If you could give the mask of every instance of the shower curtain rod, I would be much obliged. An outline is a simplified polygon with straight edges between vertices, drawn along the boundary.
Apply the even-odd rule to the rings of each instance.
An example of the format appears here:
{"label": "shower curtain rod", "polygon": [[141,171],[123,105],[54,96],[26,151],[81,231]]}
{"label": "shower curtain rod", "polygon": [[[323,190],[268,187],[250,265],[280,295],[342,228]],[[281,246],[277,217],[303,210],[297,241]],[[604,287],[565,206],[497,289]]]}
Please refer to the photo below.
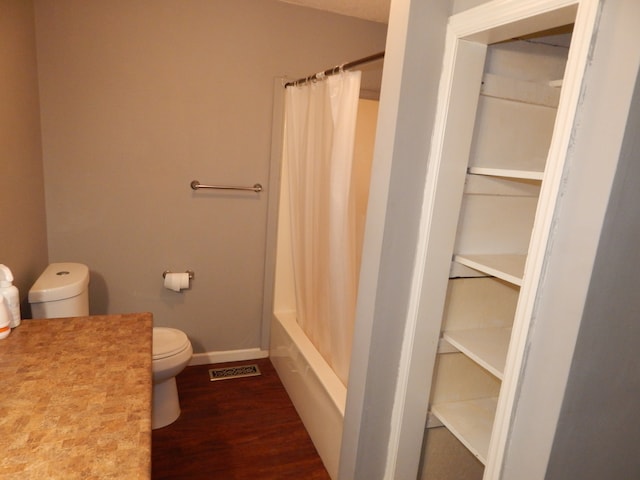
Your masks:
{"label": "shower curtain rod", "polygon": [[378,60],[384,58],[385,52],[384,51],[365,57],[330,68],[318,73],[289,82],[285,83],[284,86],[286,88],[290,86],[299,86],[315,80],[321,80],[327,76],[333,75],[342,71],[351,69],[360,65]]}

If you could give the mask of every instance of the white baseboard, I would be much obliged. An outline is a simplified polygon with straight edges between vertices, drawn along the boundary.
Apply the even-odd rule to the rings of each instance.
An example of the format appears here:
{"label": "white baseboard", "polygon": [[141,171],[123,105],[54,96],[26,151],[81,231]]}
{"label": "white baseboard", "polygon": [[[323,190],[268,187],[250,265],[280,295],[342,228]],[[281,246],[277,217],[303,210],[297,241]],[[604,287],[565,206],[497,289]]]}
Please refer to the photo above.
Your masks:
{"label": "white baseboard", "polygon": [[267,358],[269,355],[269,351],[257,348],[251,349],[226,351],[198,353],[194,353],[190,362],[189,361],[189,366],[221,363]]}

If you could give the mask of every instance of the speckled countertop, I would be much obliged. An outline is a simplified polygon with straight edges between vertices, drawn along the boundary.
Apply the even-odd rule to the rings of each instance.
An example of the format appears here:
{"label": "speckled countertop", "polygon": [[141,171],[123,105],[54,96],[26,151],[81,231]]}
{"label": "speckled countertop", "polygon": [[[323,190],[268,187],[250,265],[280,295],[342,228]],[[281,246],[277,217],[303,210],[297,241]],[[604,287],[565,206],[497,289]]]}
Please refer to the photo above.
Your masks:
{"label": "speckled countertop", "polygon": [[0,340],[0,479],[150,479],[152,379],[151,375],[152,317],[150,313],[98,316],[43,320],[26,320],[5,339]]}

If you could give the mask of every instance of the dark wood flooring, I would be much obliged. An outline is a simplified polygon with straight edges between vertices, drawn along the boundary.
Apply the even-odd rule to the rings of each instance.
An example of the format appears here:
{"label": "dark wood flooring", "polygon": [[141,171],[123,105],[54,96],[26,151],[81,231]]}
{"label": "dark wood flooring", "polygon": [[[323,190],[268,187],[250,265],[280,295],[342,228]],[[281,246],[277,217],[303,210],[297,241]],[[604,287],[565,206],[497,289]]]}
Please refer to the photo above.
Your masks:
{"label": "dark wood flooring", "polygon": [[[269,359],[188,367],[177,377],[182,413],[178,420],[169,426],[152,431],[152,479],[164,479],[285,480],[289,479],[330,480],[328,475],[312,443]],[[241,364],[258,364],[263,375],[254,377],[238,378],[210,382],[208,369]]]}

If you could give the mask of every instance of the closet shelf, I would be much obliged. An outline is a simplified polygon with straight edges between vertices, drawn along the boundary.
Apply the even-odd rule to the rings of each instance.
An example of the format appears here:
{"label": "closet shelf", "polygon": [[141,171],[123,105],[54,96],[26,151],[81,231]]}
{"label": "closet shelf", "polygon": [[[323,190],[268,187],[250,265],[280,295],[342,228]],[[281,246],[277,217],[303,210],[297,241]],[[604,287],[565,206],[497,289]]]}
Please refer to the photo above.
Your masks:
{"label": "closet shelf", "polygon": [[471,400],[433,405],[431,409],[432,413],[485,465],[486,462],[493,423],[497,406],[497,397],[491,397]]}
{"label": "closet shelf", "polygon": [[516,254],[456,254],[453,260],[458,263],[479,271],[506,281],[515,285],[521,286],[526,259],[526,255]]}
{"label": "closet shelf", "polygon": [[531,170],[507,169],[502,168],[480,167],[471,167],[467,170],[469,174],[506,178],[543,181],[544,172]]}
{"label": "closet shelf", "polygon": [[480,328],[446,331],[442,334],[444,339],[479,365],[501,380],[503,377],[507,353],[511,335],[512,327],[491,327],[489,328]]}

